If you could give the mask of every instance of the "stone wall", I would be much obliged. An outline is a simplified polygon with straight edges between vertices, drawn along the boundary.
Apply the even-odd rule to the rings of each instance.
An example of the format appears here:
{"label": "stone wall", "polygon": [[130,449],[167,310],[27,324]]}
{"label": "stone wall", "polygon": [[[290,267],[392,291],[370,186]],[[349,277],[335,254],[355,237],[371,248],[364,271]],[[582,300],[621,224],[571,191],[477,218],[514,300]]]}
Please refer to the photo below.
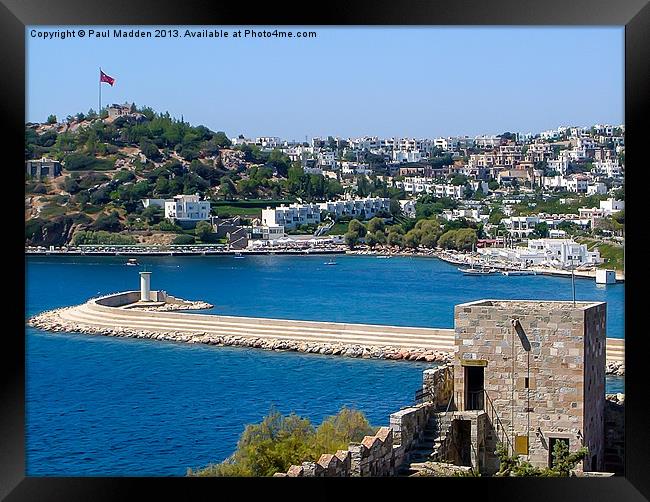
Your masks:
{"label": "stone wall", "polygon": [[[459,410],[465,410],[465,371],[468,366],[484,365],[485,410],[489,412],[491,403],[514,444],[514,435],[528,436],[529,440],[529,455],[522,457],[540,468],[548,465],[550,437],[568,440],[570,450],[574,451],[583,445],[583,440],[597,451],[602,440],[599,406],[604,402],[596,397],[596,393],[604,394],[605,304],[578,302],[574,308],[571,302],[554,302],[485,300],[455,306],[454,398]],[[530,352],[525,351],[512,323],[513,318],[518,320],[530,345]],[[590,424],[585,430],[585,418]]]}
{"label": "stone wall", "polygon": [[409,461],[409,452],[420,440],[434,408],[430,403],[424,403],[411,407],[405,408],[395,413],[390,416],[390,427],[381,427],[375,435],[366,437],[359,443],[351,443],[346,450],[340,450],[333,454],[323,454],[317,462],[304,462],[300,465],[293,465],[284,473],[276,473],[274,477],[371,477],[394,476],[402,465]]}
{"label": "stone wall", "polygon": [[424,370],[423,375],[423,384],[424,398],[433,405],[435,409],[442,410],[446,409],[453,394],[453,364],[445,364],[434,368]]}
{"label": "stone wall", "polygon": [[624,394],[607,394],[605,403],[604,458],[604,470],[608,472],[612,472],[618,475],[624,475],[625,463],[625,413]]}
{"label": "stone wall", "polygon": [[604,445],[603,439],[605,432],[605,396],[606,336],[606,304],[602,303],[585,311],[584,366],[584,432],[584,442],[589,450],[588,459],[585,463],[585,470],[594,471],[602,471],[604,467]]}
{"label": "stone wall", "polygon": [[[101,298],[96,299],[95,302],[99,305],[107,307],[120,307],[132,303],[136,302],[140,300],[140,291],[130,291],[128,292],[120,293],[106,296]],[[151,293],[154,294],[153,290]]]}

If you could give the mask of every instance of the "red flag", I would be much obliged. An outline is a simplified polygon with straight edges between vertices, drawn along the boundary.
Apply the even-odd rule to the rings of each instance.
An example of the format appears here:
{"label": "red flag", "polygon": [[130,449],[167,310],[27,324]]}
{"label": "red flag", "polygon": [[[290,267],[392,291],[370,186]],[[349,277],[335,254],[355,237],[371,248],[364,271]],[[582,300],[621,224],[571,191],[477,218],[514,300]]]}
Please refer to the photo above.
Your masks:
{"label": "red flag", "polygon": [[102,71],[100,69],[100,83],[103,82],[105,82],[112,86],[114,85],[115,80],[114,78],[109,76]]}

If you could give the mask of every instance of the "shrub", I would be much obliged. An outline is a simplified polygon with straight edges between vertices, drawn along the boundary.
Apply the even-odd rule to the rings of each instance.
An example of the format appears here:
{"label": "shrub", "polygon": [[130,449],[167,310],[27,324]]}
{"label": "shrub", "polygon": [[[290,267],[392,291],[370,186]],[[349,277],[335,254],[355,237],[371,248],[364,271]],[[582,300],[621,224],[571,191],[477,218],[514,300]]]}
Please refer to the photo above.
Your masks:
{"label": "shrub", "polygon": [[104,231],[78,231],[73,235],[72,244],[76,246],[81,245],[129,245],[136,244],[136,241],[134,237],[111,233]]}
{"label": "shrub", "polygon": [[94,230],[100,231],[101,230],[109,232],[118,232],[122,230],[123,226],[120,221],[118,211],[114,211],[108,215],[104,214],[100,215],[95,222],[92,227],[93,231]]}
{"label": "shrub", "polygon": [[114,167],[114,161],[103,159],[98,159],[94,157],[85,155],[78,153],[73,153],[65,156],[65,169],[70,171],[83,170],[112,170]]}
{"label": "shrub", "polygon": [[207,241],[213,233],[213,229],[211,224],[206,221],[201,221],[197,223],[195,231],[197,237],[202,241]]}
{"label": "shrub", "polygon": [[521,477],[525,476],[546,477],[566,477],[570,475],[570,471],[581,461],[588,455],[588,448],[582,447],[575,452],[570,454],[568,446],[562,440],[555,443],[552,454],[553,460],[551,468],[542,468],[536,467],[526,461],[521,460],[518,455],[509,456],[508,451],[506,446],[500,443],[497,447],[496,453],[500,462],[499,470],[496,476],[502,477],[506,476]]}
{"label": "shrub", "polygon": [[37,183],[33,188],[31,191],[35,194],[46,194],[47,192],[47,188],[44,184],[40,183]]}
{"label": "shrub", "polygon": [[240,437],[236,451],[224,462],[194,471],[188,468],[187,475],[192,476],[271,476],[277,472],[284,472],[292,465],[318,460],[323,453],[334,453],[337,449],[346,449],[351,441],[362,441],[364,436],[373,434],[374,430],[361,412],[343,407],[337,415],[326,418],[316,430],[309,420],[292,413],[285,416],[273,408],[261,423],[248,425]]}
{"label": "shrub", "polygon": [[188,245],[193,244],[195,243],[195,239],[193,236],[185,234],[181,234],[174,238],[172,244],[177,245]]}
{"label": "shrub", "polygon": [[169,219],[164,219],[156,226],[158,230],[162,231],[166,231],[179,233],[182,232],[182,228]]}

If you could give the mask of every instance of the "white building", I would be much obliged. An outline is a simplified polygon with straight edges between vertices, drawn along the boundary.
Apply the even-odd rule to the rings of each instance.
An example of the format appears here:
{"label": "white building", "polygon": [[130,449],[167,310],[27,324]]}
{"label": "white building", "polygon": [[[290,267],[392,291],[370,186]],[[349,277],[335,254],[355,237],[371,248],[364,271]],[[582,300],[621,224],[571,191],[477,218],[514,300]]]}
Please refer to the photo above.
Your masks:
{"label": "white building", "polygon": [[405,200],[399,200],[400,205],[402,212],[406,217],[411,218],[416,218],[416,201],[411,199],[407,199]]}
{"label": "white building", "polygon": [[259,137],[255,139],[255,144],[263,148],[268,149],[272,149],[280,147],[282,143],[281,139],[278,137]]}
{"label": "white building", "polygon": [[392,152],[391,158],[393,162],[417,162],[421,160],[422,156],[419,151],[405,150],[397,150]]}
{"label": "white building", "polygon": [[180,195],[174,196],[172,200],[166,200],[164,205],[165,209],[165,218],[174,219],[180,222],[186,222],[190,223],[208,220],[210,216],[210,201],[201,201],[198,194],[194,195]]}
{"label": "white building", "polygon": [[299,204],[295,203],[288,206],[282,205],[275,208],[268,207],[262,210],[262,214],[261,221],[263,226],[270,227],[282,226],[287,229],[292,229],[304,225],[314,225],[320,223],[320,209],[318,204]]}
{"label": "white building", "polygon": [[594,183],[588,184],[587,189],[587,195],[602,195],[607,193],[607,188],[605,184],[600,182],[596,182]]}
{"label": "white building", "polygon": [[146,198],[148,199],[142,199],[142,203],[144,208],[147,208],[151,206],[155,206],[160,207],[164,209],[166,200],[164,199]]}
{"label": "white building", "polygon": [[479,248],[478,252],[491,258],[504,261],[516,266],[550,266],[556,268],[578,267],[585,265],[595,265],[602,262],[598,250],[588,251],[587,246],[576,242],[570,239],[558,239],[547,238],[529,240],[527,248]]}
{"label": "white building", "polygon": [[254,225],[252,226],[246,227],[247,236],[249,240],[276,240],[281,238],[285,236],[284,226],[278,225],[267,226],[265,225]]}
{"label": "white building", "polygon": [[335,169],[336,165],[335,152],[328,150],[323,150],[318,153],[318,163],[321,168],[329,169]]}
{"label": "white building", "polygon": [[332,213],[336,220],[346,215],[355,218],[369,219],[380,213],[390,213],[390,198],[369,197],[365,198],[334,201],[323,202],[319,204],[321,210]]}
{"label": "white building", "polygon": [[588,251],[587,246],[583,244],[579,244],[570,239],[556,239],[546,238],[544,239],[533,239],[528,242],[528,250],[535,252],[542,252],[545,256],[545,263],[549,265],[558,265],[563,268],[570,266],[578,266],[587,264],[591,264],[595,265],[601,263],[600,255],[598,250]]}
{"label": "white building", "polygon": [[625,206],[624,201],[611,198],[604,201],[600,201],[600,209],[604,210],[606,215],[608,216],[616,212],[624,210]]}
{"label": "white building", "polygon": [[478,209],[466,208],[460,208],[462,209],[444,210],[440,217],[448,221],[452,221],[457,220],[463,218],[467,220],[486,223],[489,219],[489,215],[482,215]]}
{"label": "white building", "polygon": [[593,163],[593,168],[594,172],[611,178],[614,177],[619,177],[621,174],[621,169],[617,158],[610,158],[608,159],[601,160]]}
{"label": "white building", "polygon": [[474,139],[474,146],[477,148],[487,149],[491,149],[495,148],[499,146],[501,142],[501,138],[497,136],[476,136]]}
{"label": "white building", "polygon": [[538,216],[512,216],[509,218],[505,218],[501,220],[511,236],[517,238],[527,238],[534,230],[536,225],[540,223],[540,220]]}

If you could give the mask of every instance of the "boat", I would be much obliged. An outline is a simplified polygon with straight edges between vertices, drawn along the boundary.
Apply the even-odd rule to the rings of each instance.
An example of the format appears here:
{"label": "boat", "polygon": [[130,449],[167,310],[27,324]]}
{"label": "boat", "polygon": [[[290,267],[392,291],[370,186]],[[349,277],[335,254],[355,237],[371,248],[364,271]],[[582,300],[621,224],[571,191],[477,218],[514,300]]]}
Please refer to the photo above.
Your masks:
{"label": "boat", "polygon": [[474,262],[472,262],[470,268],[464,268],[458,267],[459,271],[466,275],[471,275],[475,276],[488,275],[495,273],[497,271],[495,268],[491,268],[486,266],[482,266],[479,268],[474,268]]}
{"label": "boat", "polygon": [[459,267],[458,270],[464,274],[467,275],[480,276],[485,275],[489,275],[495,273],[496,269],[480,268],[464,268],[464,269]]}
{"label": "boat", "polygon": [[128,259],[126,263],[127,266],[137,266],[139,265],[136,259],[132,258],[130,259]]}
{"label": "boat", "polygon": [[337,262],[333,259],[330,260],[326,262],[324,262],[324,265],[337,265]]}
{"label": "boat", "polygon": [[377,255],[376,258],[381,259],[387,259],[392,257],[389,255]]}
{"label": "boat", "polygon": [[241,252],[236,252],[234,256],[234,258],[244,258],[244,257]]}
{"label": "boat", "polygon": [[536,275],[536,271],[526,270],[507,270],[502,272],[503,275],[508,276],[521,276],[532,275]]}

